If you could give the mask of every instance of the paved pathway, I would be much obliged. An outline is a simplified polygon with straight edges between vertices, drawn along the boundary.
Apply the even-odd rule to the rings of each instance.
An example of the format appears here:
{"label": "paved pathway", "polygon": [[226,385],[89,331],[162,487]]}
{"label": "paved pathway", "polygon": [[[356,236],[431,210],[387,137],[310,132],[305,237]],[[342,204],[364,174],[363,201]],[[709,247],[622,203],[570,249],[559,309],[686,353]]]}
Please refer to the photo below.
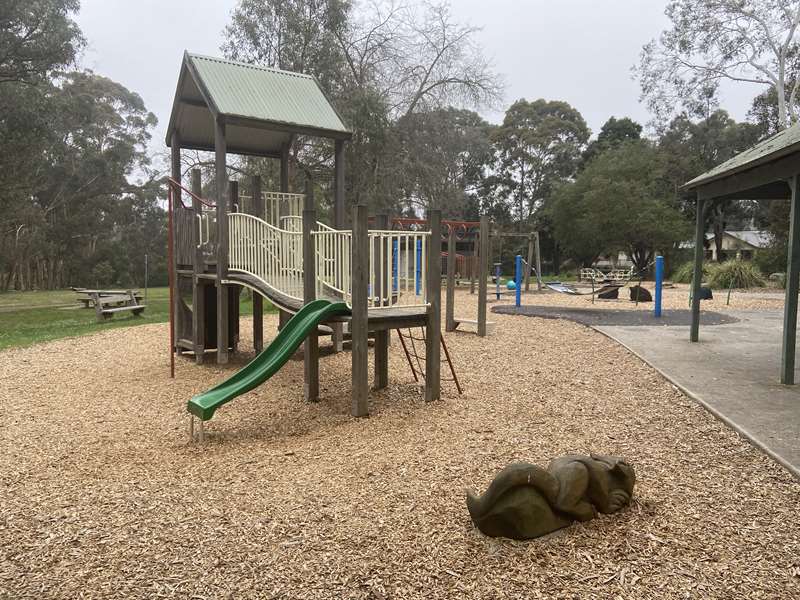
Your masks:
{"label": "paved pathway", "polygon": [[[668,311],[661,322],[641,311],[566,310],[555,307],[521,307],[527,315],[571,319],[591,326],[621,343],[655,368],[676,385],[738,431],[800,478],[800,386],[783,386],[778,384],[783,314],[777,311],[731,311],[727,313],[703,313],[701,320],[700,343],[690,344],[685,311]],[[614,313],[622,312],[635,313],[628,318]],[[795,379],[800,382],[800,368]]]}

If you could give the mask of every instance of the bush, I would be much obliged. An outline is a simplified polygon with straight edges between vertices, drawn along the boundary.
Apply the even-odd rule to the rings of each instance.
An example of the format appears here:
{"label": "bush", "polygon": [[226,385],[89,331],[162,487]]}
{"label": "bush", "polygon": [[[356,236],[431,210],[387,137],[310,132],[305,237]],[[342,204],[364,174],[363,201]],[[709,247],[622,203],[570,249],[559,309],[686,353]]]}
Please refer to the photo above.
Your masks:
{"label": "bush", "polygon": [[[674,270],[670,278],[673,283],[691,283],[693,276],[694,262],[690,261],[682,264],[678,268]],[[705,280],[709,277],[711,265],[707,263],[703,263],[703,279]]]}
{"label": "bush", "polygon": [[730,287],[741,288],[761,287],[765,285],[765,280],[762,274],[754,263],[749,261],[733,260],[712,265],[708,277],[708,283],[713,288],[726,289]]}
{"label": "bush", "polygon": [[777,272],[785,272],[787,265],[787,249],[786,245],[777,244],[760,250],[754,256],[753,261],[758,267],[762,273],[769,274]]}

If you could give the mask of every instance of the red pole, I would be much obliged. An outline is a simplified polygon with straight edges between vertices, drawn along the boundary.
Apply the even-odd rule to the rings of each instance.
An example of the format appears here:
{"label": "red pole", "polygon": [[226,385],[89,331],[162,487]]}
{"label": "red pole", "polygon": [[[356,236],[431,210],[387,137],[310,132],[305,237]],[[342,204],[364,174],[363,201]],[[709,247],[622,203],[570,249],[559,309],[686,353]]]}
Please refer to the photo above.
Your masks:
{"label": "red pole", "polygon": [[173,244],[173,207],[172,184],[168,182],[168,268],[169,290],[169,328],[170,350],[170,377],[174,379],[175,373],[175,368],[174,351],[175,347],[174,330],[174,279],[175,275],[173,265],[173,255],[174,251]]}

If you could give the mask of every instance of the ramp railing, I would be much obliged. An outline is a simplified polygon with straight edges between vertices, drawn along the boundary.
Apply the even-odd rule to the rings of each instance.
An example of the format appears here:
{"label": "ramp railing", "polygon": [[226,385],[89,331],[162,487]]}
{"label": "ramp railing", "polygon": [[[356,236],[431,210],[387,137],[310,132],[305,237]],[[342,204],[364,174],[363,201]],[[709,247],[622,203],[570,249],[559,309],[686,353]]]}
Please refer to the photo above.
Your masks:
{"label": "ramp railing", "polygon": [[243,213],[229,213],[228,217],[229,221],[229,270],[242,272],[258,279],[278,293],[303,302],[302,273],[302,232],[289,231],[277,228],[254,216]]}

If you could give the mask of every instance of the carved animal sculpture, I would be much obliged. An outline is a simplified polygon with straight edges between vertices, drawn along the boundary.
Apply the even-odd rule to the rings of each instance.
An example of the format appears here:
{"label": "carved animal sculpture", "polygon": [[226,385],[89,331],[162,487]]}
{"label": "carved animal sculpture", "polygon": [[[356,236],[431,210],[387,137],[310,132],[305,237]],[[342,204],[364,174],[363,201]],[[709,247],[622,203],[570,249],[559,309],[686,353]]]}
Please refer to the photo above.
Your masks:
{"label": "carved animal sculpture", "polygon": [[618,299],[619,295],[619,288],[615,287],[610,289],[603,292],[598,293],[598,299]]}
{"label": "carved animal sculpture", "polygon": [[492,537],[505,537],[515,539],[528,539],[542,536],[567,526],[576,520],[587,521],[595,517],[598,513],[611,514],[630,503],[635,481],[634,469],[621,458],[601,455],[570,455],[552,460],[546,470],[532,464],[523,462],[510,464],[496,476],[484,494],[479,497],[467,491],[467,507],[474,524],[485,534]]}
{"label": "carved animal sculpture", "polygon": [[708,300],[713,299],[713,294],[711,288],[707,287],[701,287],[699,292],[699,296],[700,300]]}
{"label": "carved animal sculpture", "polygon": [[630,286],[630,300],[635,301],[637,300],[637,293],[638,295],[638,302],[652,302],[652,296],[650,292],[646,289],[638,285]]}

